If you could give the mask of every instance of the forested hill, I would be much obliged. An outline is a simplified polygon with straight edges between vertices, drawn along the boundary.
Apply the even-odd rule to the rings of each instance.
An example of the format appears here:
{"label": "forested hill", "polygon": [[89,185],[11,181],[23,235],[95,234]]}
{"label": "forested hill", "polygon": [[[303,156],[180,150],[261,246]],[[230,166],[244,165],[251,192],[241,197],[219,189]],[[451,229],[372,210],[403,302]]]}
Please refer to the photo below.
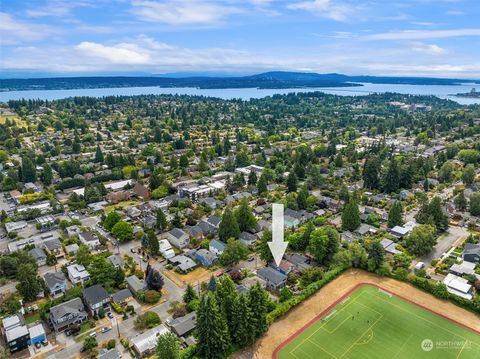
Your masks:
{"label": "forested hill", "polygon": [[169,87],[195,87],[205,89],[234,88],[272,88],[329,87],[362,86],[357,82],[367,82],[381,84],[439,85],[454,85],[467,82],[476,82],[472,80],[447,79],[412,77],[387,77],[365,76],[350,76],[336,73],[326,74],[291,72],[268,72],[249,76],[233,77],[214,77],[198,76],[180,77],[140,76],[75,77],[36,78],[24,79],[0,79],[0,91],[33,90],[74,89],[124,87],[146,87],[150,86]]}

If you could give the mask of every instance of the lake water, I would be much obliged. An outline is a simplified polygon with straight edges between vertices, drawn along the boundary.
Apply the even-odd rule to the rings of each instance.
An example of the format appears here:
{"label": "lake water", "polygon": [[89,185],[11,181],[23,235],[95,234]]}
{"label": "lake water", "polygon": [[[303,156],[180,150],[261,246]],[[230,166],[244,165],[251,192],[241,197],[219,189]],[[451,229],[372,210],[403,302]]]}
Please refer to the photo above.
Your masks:
{"label": "lake water", "polygon": [[321,91],[326,93],[345,96],[350,95],[360,96],[372,93],[397,92],[397,93],[417,95],[434,95],[444,99],[450,99],[462,104],[480,104],[480,99],[455,97],[451,94],[469,92],[474,87],[480,87],[480,84],[464,84],[456,86],[428,85],[412,85],[378,84],[364,83],[362,87],[311,88],[295,89],[263,89],[251,88],[217,89],[179,88],[144,87],[103,88],[95,89],[51,90],[36,90],[18,91],[0,92],[0,102],[7,102],[8,100],[31,99],[36,99],[53,100],[77,96],[89,96],[93,97],[112,96],[126,96],[154,94],[152,95],[168,94],[191,95],[198,95],[228,99],[238,98],[246,100],[253,98],[260,98],[277,94],[283,94],[295,92],[304,92]]}

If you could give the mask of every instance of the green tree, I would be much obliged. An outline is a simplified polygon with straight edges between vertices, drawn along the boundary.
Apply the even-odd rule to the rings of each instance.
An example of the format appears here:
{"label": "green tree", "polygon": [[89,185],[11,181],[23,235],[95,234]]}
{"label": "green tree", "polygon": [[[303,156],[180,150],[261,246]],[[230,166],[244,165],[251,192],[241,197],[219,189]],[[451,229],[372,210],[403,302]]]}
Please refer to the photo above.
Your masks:
{"label": "green tree", "polygon": [[108,214],[103,223],[103,227],[108,231],[111,231],[115,224],[119,222],[121,219],[121,217],[117,212],[113,211]]}
{"label": "green tree", "polygon": [[158,337],[156,349],[156,354],[158,359],[180,359],[180,346],[179,341],[176,335],[170,331],[166,331],[168,332]]}
{"label": "green tree", "polygon": [[89,351],[93,349],[98,346],[98,344],[96,338],[89,336],[87,336],[84,341],[83,345],[83,349],[86,351]]}
{"label": "green tree", "polygon": [[368,260],[367,253],[365,249],[361,244],[356,241],[353,241],[349,246],[349,250],[352,256],[352,266],[355,268],[359,268],[366,269]]}
{"label": "green tree", "polygon": [[268,192],[267,188],[268,182],[265,175],[263,174],[262,174],[257,184],[257,188],[259,195],[264,195]]}
{"label": "green tree", "polygon": [[[464,194],[464,190],[460,191],[454,199],[454,202],[457,208],[461,211],[465,211],[467,208],[467,201]],[[478,209],[480,210],[480,208]],[[480,213],[480,211],[478,212]]]}
{"label": "green tree", "polygon": [[29,263],[23,263],[18,266],[16,277],[18,282],[16,288],[20,294],[24,299],[25,302],[30,302],[35,301],[41,289],[41,286],[38,278],[37,277],[37,267]]}
{"label": "green tree", "polygon": [[254,331],[252,314],[249,306],[249,302],[248,297],[244,294],[239,294],[235,299],[232,306],[232,320],[230,324],[230,330],[232,338],[231,338],[234,344],[241,348],[253,343],[255,329]]}
{"label": "green tree", "polygon": [[436,242],[435,233],[435,227],[431,225],[427,224],[423,224],[414,228],[411,233],[407,236],[405,240],[405,244],[410,254],[417,256],[421,256],[429,253],[432,249]]}
{"label": "green tree", "polygon": [[437,229],[438,230],[442,232],[448,229],[449,221],[448,222],[448,217],[443,210],[441,200],[439,197],[434,197],[431,201],[428,207],[428,212],[430,217],[431,216],[435,225]]}
{"label": "green tree", "polygon": [[397,161],[392,156],[392,158],[389,164],[388,169],[385,175],[383,187],[384,187],[384,191],[388,193],[396,192],[399,188],[400,173],[398,167]]}
{"label": "green tree", "polygon": [[480,192],[474,192],[470,197],[470,214],[473,216],[479,216],[480,214]]}
{"label": "green tree", "polygon": [[52,184],[53,176],[52,169],[50,165],[46,163],[43,166],[42,179],[43,183],[47,186],[51,185]]}
{"label": "green tree", "polygon": [[90,280],[89,280],[91,284],[102,284],[104,287],[109,288],[117,287],[123,283],[124,279],[124,274],[122,269],[118,269],[111,263],[101,256],[93,256],[87,268],[90,275]]}
{"label": "green tree", "polygon": [[198,341],[197,350],[199,355],[206,359],[218,359],[226,356],[231,346],[231,341],[226,320],[217,302],[216,297],[212,292],[208,292],[201,297],[199,308],[197,312],[197,318],[196,333]]}
{"label": "green tree", "polygon": [[99,145],[97,145],[95,155],[94,162],[99,163],[103,163],[104,161],[104,156],[102,151]]}
{"label": "green tree", "polygon": [[471,164],[468,164],[465,168],[462,173],[462,181],[463,181],[465,185],[470,185],[474,182],[476,175],[475,167]]}
{"label": "green tree", "polygon": [[366,158],[364,166],[363,173],[364,187],[368,189],[379,189],[379,179],[380,167],[380,163],[377,157],[371,157]]}
{"label": "green tree", "polygon": [[159,241],[155,234],[153,230],[149,230],[147,233],[148,237],[148,245],[150,253],[155,256],[158,255],[159,251]]}
{"label": "green tree", "polygon": [[220,256],[220,261],[221,265],[227,267],[231,267],[238,263],[238,262],[247,258],[249,251],[247,247],[239,240],[231,238],[227,242],[226,247],[224,251]]}
{"label": "green tree", "polygon": [[267,230],[265,230],[262,235],[260,242],[257,247],[257,249],[260,254],[260,258],[265,261],[269,262],[273,261],[273,257],[270,249],[267,242],[272,241],[272,235],[271,231]]}
{"label": "green tree", "polygon": [[219,227],[219,239],[225,242],[230,238],[238,238],[240,231],[239,226],[235,217],[231,210],[228,208],[226,208],[223,214]]}
{"label": "green tree", "polygon": [[183,298],[184,303],[188,304],[189,303],[193,300],[197,299],[198,297],[196,292],[193,287],[189,284],[188,284],[184,293]]}
{"label": "green tree", "polygon": [[391,228],[396,227],[394,226],[399,226],[403,225],[403,210],[402,205],[400,201],[395,201],[389,211],[388,216],[388,227]]}
{"label": "green tree", "polygon": [[35,182],[37,178],[36,175],[36,169],[34,164],[31,159],[27,156],[23,156],[22,159],[22,168],[21,166],[22,180],[24,182]]}
{"label": "green tree", "polygon": [[80,243],[79,248],[75,254],[75,259],[77,263],[86,267],[89,265],[92,259],[92,256],[90,248],[86,245],[85,244],[81,244]]}
{"label": "green tree", "polygon": [[256,186],[257,182],[257,176],[255,172],[256,171],[251,171],[248,176],[248,185],[251,186]]}
{"label": "green tree", "polygon": [[248,201],[244,198],[235,213],[235,218],[239,228],[240,232],[246,231],[255,228],[257,222],[255,217],[253,214],[252,210],[248,204]]}
{"label": "green tree", "polygon": [[306,186],[307,185],[303,185],[298,193],[297,202],[299,210],[300,209],[307,209],[308,205],[307,201],[309,194],[308,190]]}
{"label": "green tree", "polygon": [[452,181],[453,179],[453,172],[454,168],[453,164],[449,161],[448,161],[443,164],[438,172],[438,176],[439,180],[443,183],[447,183]]}
{"label": "green tree", "polygon": [[373,268],[371,268],[375,270],[379,268],[380,268],[384,261],[384,249],[380,242],[379,241],[375,241],[369,246],[368,251],[368,258],[369,262],[373,263]]}
{"label": "green tree", "polygon": [[297,190],[297,181],[298,183],[297,177],[294,171],[292,169],[289,174],[287,178],[287,192],[289,193],[296,192]]}
{"label": "green tree", "polygon": [[354,198],[350,198],[344,206],[341,218],[342,220],[342,229],[352,231],[356,229],[360,226],[361,222],[358,206]]}
{"label": "green tree", "polygon": [[267,321],[268,307],[270,300],[267,292],[257,283],[249,289],[248,294],[249,299],[248,301],[251,313],[252,313],[252,325],[254,337],[257,338],[261,335],[267,330],[268,326]]}
{"label": "green tree", "polygon": [[135,329],[140,330],[146,329],[148,328],[152,328],[160,324],[161,320],[157,313],[156,313],[152,311],[147,311],[139,315],[135,318],[134,325]]}
{"label": "green tree", "polygon": [[232,333],[232,329],[231,325],[233,320],[233,308],[235,300],[238,295],[235,284],[229,275],[224,275],[219,279],[215,293],[218,305],[224,316],[226,320],[228,328],[230,333]]}
{"label": "green tree", "polygon": [[122,242],[132,240],[133,238],[133,226],[125,221],[121,220],[114,225],[112,229],[112,233],[116,238]]}
{"label": "green tree", "polygon": [[158,230],[162,231],[166,229],[168,225],[167,220],[166,216],[165,218],[165,214],[161,209],[157,209],[157,220],[156,225]]}

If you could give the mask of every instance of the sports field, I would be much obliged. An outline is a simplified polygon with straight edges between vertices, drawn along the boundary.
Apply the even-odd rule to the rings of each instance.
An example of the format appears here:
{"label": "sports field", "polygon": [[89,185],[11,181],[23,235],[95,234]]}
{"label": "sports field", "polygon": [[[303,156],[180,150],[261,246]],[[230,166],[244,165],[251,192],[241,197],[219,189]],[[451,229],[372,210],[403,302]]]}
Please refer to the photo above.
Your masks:
{"label": "sports field", "polygon": [[353,358],[351,359],[394,358],[400,359],[407,358],[480,358],[480,335],[446,319],[370,285],[363,285],[348,296],[296,336],[283,344],[276,355],[281,359]]}

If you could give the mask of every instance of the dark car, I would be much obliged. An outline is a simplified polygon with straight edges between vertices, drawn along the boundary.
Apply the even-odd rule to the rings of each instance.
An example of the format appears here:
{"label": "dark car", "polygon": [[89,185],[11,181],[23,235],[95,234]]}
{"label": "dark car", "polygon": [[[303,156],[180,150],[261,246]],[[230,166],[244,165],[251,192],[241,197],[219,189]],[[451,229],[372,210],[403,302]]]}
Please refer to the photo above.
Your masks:
{"label": "dark car", "polygon": [[256,259],[252,256],[248,257],[247,261],[248,259],[248,262],[251,262],[255,260]]}
{"label": "dark car", "polygon": [[108,312],[107,315],[111,320],[112,318],[113,320],[114,316],[112,312]]}
{"label": "dark car", "polygon": [[43,340],[42,342],[41,340],[41,344],[44,346],[47,346],[48,345],[48,341],[47,340]]}
{"label": "dark car", "polygon": [[86,349],[82,346],[80,349],[80,353],[83,353],[85,350]]}

